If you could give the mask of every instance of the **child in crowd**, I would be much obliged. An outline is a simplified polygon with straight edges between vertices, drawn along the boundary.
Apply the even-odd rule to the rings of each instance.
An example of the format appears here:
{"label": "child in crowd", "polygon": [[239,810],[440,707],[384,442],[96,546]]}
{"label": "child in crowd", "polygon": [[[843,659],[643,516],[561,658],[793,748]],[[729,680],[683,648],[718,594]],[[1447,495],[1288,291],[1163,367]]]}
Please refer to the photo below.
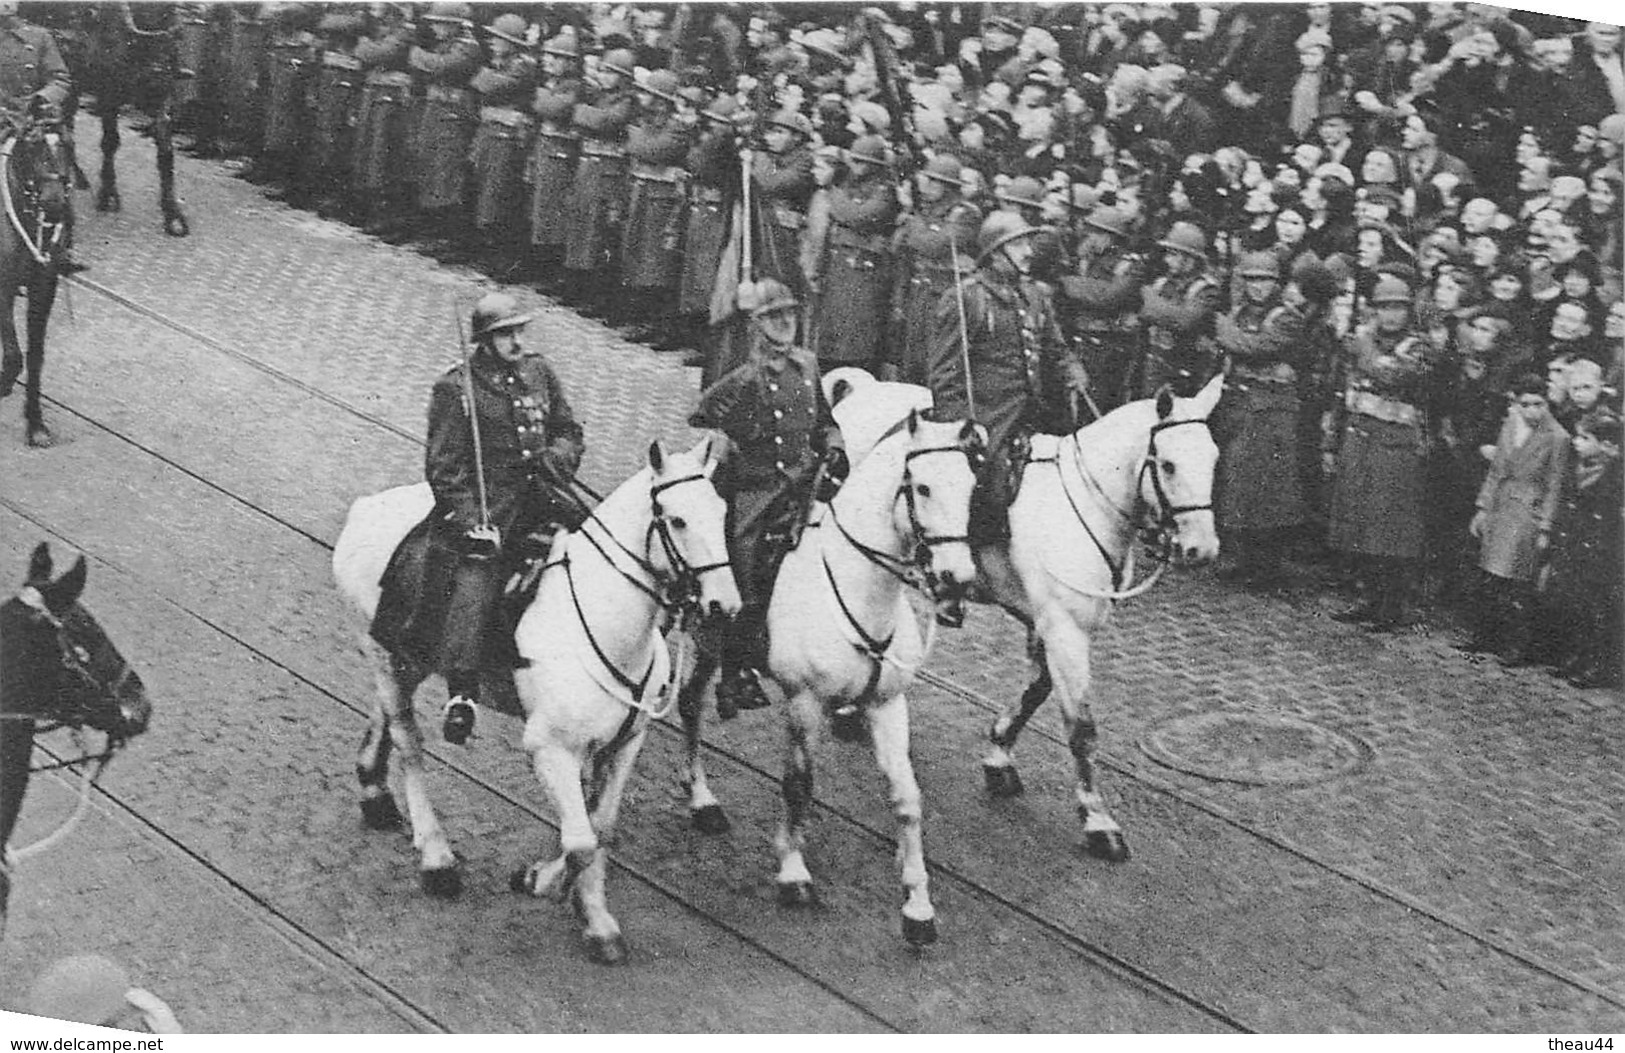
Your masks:
{"label": "child in crowd", "polygon": [[1621,613],[1625,598],[1620,569],[1625,553],[1622,537],[1621,420],[1609,409],[1597,409],[1580,419],[1573,442],[1575,461],[1554,522],[1549,566],[1545,570],[1540,598],[1543,618],[1562,650],[1553,657],[1558,673],[1579,688],[1618,687],[1621,681],[1621,646],[1625,623]]}

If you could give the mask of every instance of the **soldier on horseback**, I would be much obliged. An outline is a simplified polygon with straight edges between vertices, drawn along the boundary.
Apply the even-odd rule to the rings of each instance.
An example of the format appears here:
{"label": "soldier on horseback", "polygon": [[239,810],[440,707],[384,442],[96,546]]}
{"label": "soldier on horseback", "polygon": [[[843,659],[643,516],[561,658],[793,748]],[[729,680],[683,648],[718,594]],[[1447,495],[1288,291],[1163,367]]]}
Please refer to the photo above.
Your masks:
{"label": "soldier on horseback", "polygon": [[554,531],[578,527],[585,514],[567,488],[584,453],[583,434],[555,374],[542,357],[524,348],[519,337],[531,315],[521,313],[512,296],[494,292],[481,299],[470,316],[475,348],[466,361],[447,371],[435,384],[429,409],[426,475],[436,501],[430,515],[405,538],[389,564],[371,634],[387,651],[444,674],[450,697],[443,715],[443,736],[455,745],[467,741],[474,725],[481,669],[513,665],[516,657],[502,609],[504,586],[525,561],[544,557]]}
{"label": "soldier on horseback", "polygon": [[766,279],[741,287],[740,302],[754,322],[748,359],[703,392],[689,425],[722,431],[732,446],[716,476],[717,490],[729,502],[729,552],[743,605],[721,647],[722,671],[717,690],[718,714],[728,720],[739,710],[768,706],[758,678],[767,658],[766,614],[779,563],[793,545],[811,500],[828,502],[847,474],[848,466],[841,435],[823,395],[816,356],[795,340],[799,303],[782,282]]}
{"label": "soldier on horseback", "polygon": [[[0,0],[0,108],[38,120],[61,124],[64,109],[72,91],[71,76],[50,32],[21,18],[15,0]],[[88,269],[74,255],[71,248],[74,220],[71,196],[64,194],[65,208],[62,220],[62,234],[51,247],[52,259],[60,273],[72,273]]]}
{"label": "soldier on horseback", "polygon": [[1008,507],[1016,495],[1028,437],[1035,432],[1062,434],[1078,427],[1076,400],[1087,397],[1088,375],[1068,350],[1058,327],[1048,287],[1029,277],[1036,239],[1046,228],[1032,226],[1018,213],[998,210],[983,221],[978,236],[979,268],[955,289],[944,293],[936,311],[936,335],[929,353],[929,379],[936,420],[973,419],[987,427],[989,456],[978,474],[978,486],[972,498],[969,529],[973,544],[995,544],[1009,537]]}

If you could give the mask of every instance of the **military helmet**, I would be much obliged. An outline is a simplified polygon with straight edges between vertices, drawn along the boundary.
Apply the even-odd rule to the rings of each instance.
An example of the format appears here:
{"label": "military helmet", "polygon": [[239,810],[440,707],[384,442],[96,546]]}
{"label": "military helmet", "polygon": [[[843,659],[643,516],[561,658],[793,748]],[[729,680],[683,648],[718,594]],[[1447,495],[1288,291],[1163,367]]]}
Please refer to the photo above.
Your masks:
{"label": "military helmet", "polygon": [[885,140],[875,135],[864,135],[855,139],[848,151],[848,161],[857,161],[880,166],[890,165],[891,160]]}
{"label": "military helmet", "polygon": [[766,125],[781,127],[790,130],[802,138],[808,138],[812,135],[813,129],[810,119],[795,109],[785,108],[776,112],[766,121]]}
{"label": "military helmet", "polygon": [[522,16],[512,13],[500,15],[484,31],[491,36],[499,38],[521,47],[528,45],[527,34],[530,27]]}
{"label": "military helmet", "polygon": [[534,315],[528,313],[522,313],[515,298],[506,293],[494,292],[481,297],[471,313],[470,324],[473,337],[477,339],[493,332],[520,327],[528,323]]}
{"label": "military helmet", "polygon": [[995,197],[1001,204],[1023,207],[1042,208],[1045,196],[1043,184],[1036,178],[1028,176],[1019,176],[1010,180],[1003,190],[996,192]]}
{"label": "military helmet", "polygon": [[1207,259],[1208,240],[1206,234],[1197,224],[1187,221],[1177,221],[1172,225],[1162,241],[1158,243],[1160,247],[1202,259]]}
{"label": "military helmet", "polygon": [[460,0],[436,0],[422,17],[424,21],[463,24],[471,24],[473,11],[471,4]]}
{"label": "military helmet", "polygon": [[922,177],[953,186],[961,190],[967,188],[963,178],[963,165],[959,158],[950,154],[940,154],[929,159],[921,170]]}
{"label": "military helmet", "polygon": [[1375,284],[1371,299],[1374,304],[1401,303],[1409,305],[1412,301],[1411,289],[1405,281],[1396,275],[1383,274]]}
{"label": "military helmet", "polygon": [[978,233],[978,263],[983,262],[990,255],[1010,242],[1042,232],[1046,228],[1030,225],[1019,212],[1001,209],[993,212],[984,219]]}
{"label": "military helmet", "polygon": [[674,104],[679,100],[678,92],[681,86],[680,79],[677,74],[669,70],[657,70],[652,72],[637,86],[639,90]]}
{"label": "military helmet", "polygon": [[1266,251],[1253,251],[1242,255],[1236,272],[1243,278],[1270,279],[1279,280],[1281,276],[1280,260],[1274,253]]}
{"label": "military helmet", "polygon": [[630,78],[635,77],[636,57],[633,51],[627,48],[617,48],[604,53],[600,65],[602,69]]}
{"label": "military helmet", "polygon": [[800,305],[788,287],[777,279],[767,278],[748,285],[742,285],[740,289],[740,304],[753,318],[776,312],[796,310]]}
{"label": "military helmet", "polygon": [[571,28],[567,26],[546,42],[542,49],[544,55],[573,59],[580,59],[580,51],[576,36]]}
{"label": "military helmet", "polygon": [[1130,236],[1131,216],[1128,211],[1114,206],[1099,206],[1084,219],[1085,225],[1124,238]]}

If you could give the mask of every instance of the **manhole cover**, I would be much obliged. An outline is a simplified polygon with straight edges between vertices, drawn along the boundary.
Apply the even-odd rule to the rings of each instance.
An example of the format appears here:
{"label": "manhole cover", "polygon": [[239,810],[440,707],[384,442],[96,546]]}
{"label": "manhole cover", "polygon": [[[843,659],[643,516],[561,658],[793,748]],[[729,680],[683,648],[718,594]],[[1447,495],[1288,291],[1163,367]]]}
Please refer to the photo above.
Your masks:
{"label": "manhole cover", "polygon": [[1165,766],[1208,779],[1255,785],[1297,785],[1313,783],[1352,772],[1363,766],[1374,754],[1370,746],[1359,738],[1291,717],[1245,712],[1223,712],[1196,715],[1171,721],[1146,735],[1139,744],[1144,753]]}

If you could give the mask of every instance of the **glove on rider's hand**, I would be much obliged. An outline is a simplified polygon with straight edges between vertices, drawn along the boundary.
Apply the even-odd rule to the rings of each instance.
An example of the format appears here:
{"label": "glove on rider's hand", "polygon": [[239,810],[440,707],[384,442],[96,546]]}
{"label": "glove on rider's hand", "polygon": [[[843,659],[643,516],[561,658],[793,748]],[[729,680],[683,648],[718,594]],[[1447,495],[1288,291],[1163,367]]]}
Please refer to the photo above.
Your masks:
{"label": "glove on rider's hand", "polygon": [[476,526],[467,530],[464,534],[461,543],[462,554],[468,559],[480,561],[493,559],[499,554],[501,547],[500,529],[494,526]]}

